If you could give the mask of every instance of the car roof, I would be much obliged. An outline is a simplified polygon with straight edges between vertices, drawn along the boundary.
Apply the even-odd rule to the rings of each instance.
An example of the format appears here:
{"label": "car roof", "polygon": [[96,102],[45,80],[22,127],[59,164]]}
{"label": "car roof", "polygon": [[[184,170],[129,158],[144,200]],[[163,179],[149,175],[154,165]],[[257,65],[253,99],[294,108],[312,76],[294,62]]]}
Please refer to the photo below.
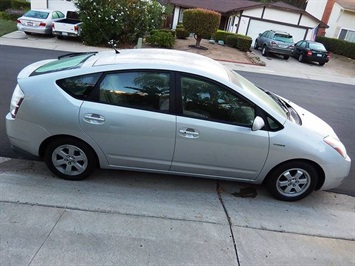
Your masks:
{"label": "car roof", "polygon": [[92,66],[101,66],[108,65],[127,64],[148,67],[159,69],[166,67],[170,70],[174,70],[192,72],[203,72],[206,76],[206,73],[212,76],[218,76],[221,78],[229,80],[229,77],[224,66],[212,59],[204,56],[193,53],[181,51],[166,49],[142,48],[144,49],[121,49],[117,55],[114,51],[102,52],[97,53],[91,60],[95,60],[92,64]]}

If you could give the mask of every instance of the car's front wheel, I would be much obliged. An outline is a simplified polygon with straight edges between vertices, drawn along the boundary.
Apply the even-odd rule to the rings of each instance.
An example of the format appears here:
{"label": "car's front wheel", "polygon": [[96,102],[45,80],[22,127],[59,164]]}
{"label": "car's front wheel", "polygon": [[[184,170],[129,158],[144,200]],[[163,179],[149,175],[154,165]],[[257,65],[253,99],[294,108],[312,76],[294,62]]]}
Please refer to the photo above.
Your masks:
{"label": "car's front wheel", "polygon": [[266,184],[269,190],[274,197],[281,200],[288,201],[296,201],[304,198],[310,194],[315,188],[317,184],[318,180],[318,174],[315,168],[310,164],[306,162],[302,161],[293,161],[280,165],[271,171],[268,176],[266,180]]}
{"label": "car's front wheel", "polygon": [[259,46],[258,45],[257,40],[255,40],[254,45],[254,49],[258,50]]}
{"label": "car's front wheel", "polygon": [[319,65],[322,66],[326,63],[324,62],[320,62]]}
{"label": "car's front wheel", "polygon": [[67,137],[67,138],[56,139],[48,145],[45,151],[44,159],[49,169],[56,175],[64,179],[69,180],[80,180],[84,179],[90,175],[95,169],[97,164],[97,160],[94,152],[88,145],[81,141],[76,139]]}

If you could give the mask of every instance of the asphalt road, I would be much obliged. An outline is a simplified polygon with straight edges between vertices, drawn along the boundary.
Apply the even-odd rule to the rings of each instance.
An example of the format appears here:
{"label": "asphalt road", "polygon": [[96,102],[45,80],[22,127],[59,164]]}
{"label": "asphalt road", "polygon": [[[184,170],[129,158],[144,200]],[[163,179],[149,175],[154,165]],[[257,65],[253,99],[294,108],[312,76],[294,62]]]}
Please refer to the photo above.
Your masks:
{"label": "asphalt road", "polygon": [[[355,159],[355,140],[354,136],[355,128],[355,92],[353,86],[341,84],[302,79],[291,78],[271,75],[237,71],[242,75],[249,79],[257,85],[274,92],[293,101],[317,115],[329,123],[334,129],[347,148],[349,154],[351,158]],[[9,109],[10,100],[13,90],[16,85],[16,77],[19,71],[25,66],[33,62],[44,59],[53,58],[68,52],[29,48],[6,46],[0,46],[0,82],[1,86],[0,91],[0,132],[1,136],[0,143],[0,157],[4,157],[28,159],[36,159],[34,156],[15,153],[11,148],[6,136],[5,125],[5,116]],[[355,174],[354,167],[352,167],[350,174],[343,184],[333,191],[350,195],[355,197]]]}

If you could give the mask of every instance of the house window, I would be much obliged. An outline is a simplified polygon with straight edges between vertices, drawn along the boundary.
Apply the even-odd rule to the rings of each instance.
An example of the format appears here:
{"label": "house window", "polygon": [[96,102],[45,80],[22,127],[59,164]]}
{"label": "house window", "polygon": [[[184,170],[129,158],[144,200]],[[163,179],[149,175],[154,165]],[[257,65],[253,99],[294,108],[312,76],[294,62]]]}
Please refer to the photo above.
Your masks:
{"label": "house window", "polygon": [[355,42],[355,31],[346,29],[341,29],[341,31],[338,38],[339,39],[351,42]]}
{"label": "house window", "polygon": [[180,8],[179,15],[178,23],[179,21],[179,23],[183,23],[183,12],[187,9],[183,8]]}

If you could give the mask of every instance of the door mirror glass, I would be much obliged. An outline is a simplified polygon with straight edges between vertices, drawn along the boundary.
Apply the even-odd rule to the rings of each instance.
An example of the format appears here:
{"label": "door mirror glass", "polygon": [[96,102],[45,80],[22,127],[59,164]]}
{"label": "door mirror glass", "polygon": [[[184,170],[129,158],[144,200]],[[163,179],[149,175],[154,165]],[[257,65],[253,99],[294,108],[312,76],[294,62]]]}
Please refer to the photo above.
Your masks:
{"label": "door mirror glass", "polygon": [[264,127],[265,123],[263,119],[261,117],[257,116],[254,120],[252,127],[252,131],[257,131]]}

